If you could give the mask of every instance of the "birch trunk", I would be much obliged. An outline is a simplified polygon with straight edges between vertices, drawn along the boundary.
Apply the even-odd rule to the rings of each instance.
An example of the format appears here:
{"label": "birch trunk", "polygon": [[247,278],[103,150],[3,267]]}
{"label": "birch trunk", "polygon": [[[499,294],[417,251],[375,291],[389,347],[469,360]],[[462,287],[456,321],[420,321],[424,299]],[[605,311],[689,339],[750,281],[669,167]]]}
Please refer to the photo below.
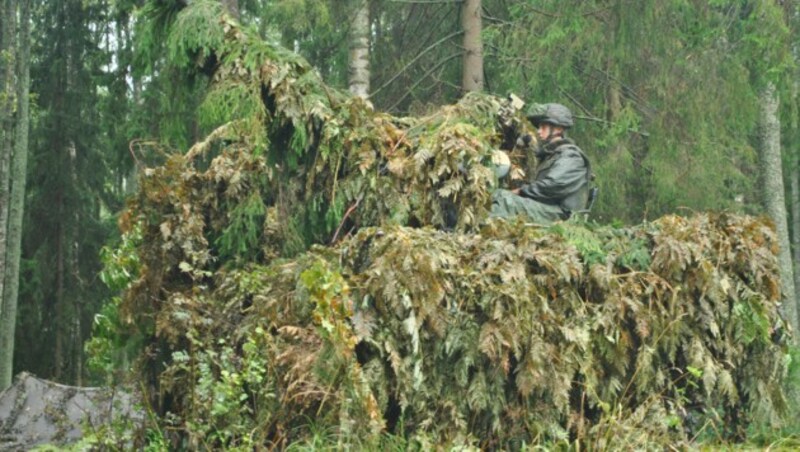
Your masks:
{"label": "birch trunk", "polygon": [[369,46],[370,27],[369,14],[369,4],[368,0],[355,0],[355,15],[351,27],[349,65],[349,89],[351,93],[365,99],[369,97],[370,81],[370,53]]}
{"label": "birch trunk", "polygon": [[482,24],[481,19],[481,0],[464,0],[462,12],[462,27],[464,31],[463,45],[464,49],[464,57],[462,79],[462,90],[466,92],[479,91],[483,90],[484,85],[483,66],[483,55],[481,33]]}

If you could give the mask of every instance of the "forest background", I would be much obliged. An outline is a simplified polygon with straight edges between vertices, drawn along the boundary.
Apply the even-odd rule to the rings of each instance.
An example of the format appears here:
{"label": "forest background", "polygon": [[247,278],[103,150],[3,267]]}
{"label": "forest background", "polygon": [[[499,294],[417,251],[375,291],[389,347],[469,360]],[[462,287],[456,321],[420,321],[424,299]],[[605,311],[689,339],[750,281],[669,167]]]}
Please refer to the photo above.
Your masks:
{"label": "forest background", "polygon": [[[578,122],[572,135],[592,159],[601,194],[591,216],[598,223],[629,225],[655,219],[665,214],[717,210],[770,215],[788,246],[783,246],[784,306],[790,323],[797,326],[797,300],[793,272],[800,262],[800,125],[799,114],[800,2],[772,0],[481,0],[221,0],[224,9],[269,40],[280,42],[309,60],[328,85],[368,98],[375,108],[397,116],[422,114],[438,106],[455,102],[467,91],[482,90],[502,97],[512,93],[529,102],[560,102],[574,110]],[[106,0],[2,0],[0,72],[0,245],[3,303],[0,342],[0,375],[4,387],[21,370],[68,384],[98,383],[89,372],[84,345],[103,306],[120,290],[101,281],[103,260],[120,241],[116,218],[137,182],[137,173],[165,152],[184,152],[216,126],[208,113],[198,110],[210,80],[199,71],[187,71],[167,57],[165,28],[171,4],[178,8],[184,1]]]}

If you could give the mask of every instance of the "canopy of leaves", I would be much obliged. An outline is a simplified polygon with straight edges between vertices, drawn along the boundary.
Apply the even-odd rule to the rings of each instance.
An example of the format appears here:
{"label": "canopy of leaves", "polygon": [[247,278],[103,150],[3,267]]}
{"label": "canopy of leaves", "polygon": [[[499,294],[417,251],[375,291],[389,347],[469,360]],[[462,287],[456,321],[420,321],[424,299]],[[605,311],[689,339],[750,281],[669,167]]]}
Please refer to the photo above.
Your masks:
{"label": "canopy of leaves", "polygon": [[[177,13],[169,47],[183,56],[174,60],[213,71],[213,84],[204,104],[204,118],[217,129],[185,154],[169,156],[163,165],[145,170],[138,192],[121,222],[134,246],[110,257],[121,266],[114,275],[132,275],[119,305],[118,326],[146,343],[139,366],[161,422],[190,448],[283,446],[312,437],[315,427],[333,431],[343,440],[375,447],[386,430],[426,443],[476,444],[488,449],[577,440],[605,448],[623,439],[646,447],[654,441],[686,441],[710,425],[737,432],[754,411],[774,417],[785,407],[780,388],[785,356],[773,333],[783,325],[777,313],[776,241],[770,226],[758,219],[725,215],[672,216],[631,229],[596,228],[565,224],[547,228],[487,219],[490,195],[496,184],[488,155],[517,132],[520,123],[500,99],[477,95],[419,118],[398,118],[373,111],[367,104],[327,88],[306,62],[219,14],[209,2],[197,1]],[[207,32],[184,39],[181,26]],[[693,425],[696,416],[707,416],[708,423]]]}

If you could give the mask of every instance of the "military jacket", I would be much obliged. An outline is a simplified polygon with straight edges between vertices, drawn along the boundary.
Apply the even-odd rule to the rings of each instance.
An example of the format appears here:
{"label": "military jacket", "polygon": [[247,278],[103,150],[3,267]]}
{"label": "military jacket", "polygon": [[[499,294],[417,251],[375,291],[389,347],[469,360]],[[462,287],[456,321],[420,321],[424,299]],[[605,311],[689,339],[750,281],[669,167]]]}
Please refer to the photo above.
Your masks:
{"label": "military jacket", "polygon": [[590,162],[584,153],[572,140],[565,138],[558,138],[541,147],[537,154],[539,165],[533,182],[520,187],[520,195],[546,204],[559,206],[566,212],[572,212],[585,209],[588,201],[591,172]]}

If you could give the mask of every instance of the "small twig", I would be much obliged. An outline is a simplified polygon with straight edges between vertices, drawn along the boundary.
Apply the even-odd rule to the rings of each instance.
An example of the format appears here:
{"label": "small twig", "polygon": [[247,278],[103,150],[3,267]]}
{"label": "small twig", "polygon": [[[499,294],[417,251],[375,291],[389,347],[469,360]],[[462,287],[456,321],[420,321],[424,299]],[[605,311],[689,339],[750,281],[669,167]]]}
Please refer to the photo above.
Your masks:
{"label": "small twig", "polygon": [[342,154],[339,154],[334,174],[333,187],[332,186],[331,200],[335,200],[336,198],[336,192],[338,184],[338,177],[341,165],[342,159]]}
{"label": "small twig", "polygon": [[560,18],[563,16],[562,15],[542,10],[538,8],[528,5],[526,5],[526,9],[527,9],[533,12],[547,17],[554,18]]}
{"label": "small twig", "polygon": [[139,141],[135,139],[130,141],[129,146],[129,151],[137,167],[141,165],[137,157],[133,148],[135,146],[134,145]]}
{"label": "small twig", "polygon": [[[566,15],[551,12],[547,11],[531,6],[527,6],[527,9],[541,15],[548,17],[555,18],[559,18],[566,17]],[[596,15],[612,8],[612,5],[607,7],[601,7],[597,9],[586,12],[583,12],[577,15],[582,17],[586,17]]]}
{"label": "small twig", "polygon": [[391,111],[395,109],[405,98],[409,96],[416,87],[429,76],[438,69],[442,66],[447,63],[451,60],[462,55],[459,53],[454,54],[446,58],[441,60],[424,74],[420,79],[409,88],[402,97],[393,104],[388,110]]}
{"label": "small twig", "polygon": [[153,140],[138,139],[134,139],[129,142],[129,151],[136,165],[139,166],[142,164],[136,155],[136,150],[135,152],[134,147],[148,146],[155,148],[160,144],[158,142]]}
{"label": "small twig", "polygon": [[582,110],[588,114],[594,116],[592,117],[597,117],[591,113],[591,111],[580,102],[572,95],[570,93],[559,87],[559,92],[560,92],[565,96],[571,100],[574,104],[578,105],[581,109]]}
{"label": "small twig", "polygon": [[464,32],[460,30],[448,35],[444,37],[437,41],[421,52],[416,55],[410,62],[391,78],[381,86],[376,89],[370,93],[370,98],[376,94],[381,91],[397,79],[401,75],[407,70],[418,60],[423,56],[436,47],[441,44],[448,40],[453,38]]}
{"label": "small twig", "polygon": [[363,198],[363,194],[360,194],[357,198],[353,205],[348,208],[335,232],[335,233],[331,241],[331,244],[335,243],[342,228],[345,222],[349,216],[358,206],[360,202]]}
{"label": "small twig", "polygon": [[[608,125],[615,125],[615,123],[608,121],[604,119],[591,116],[575,115],[575,118],[595,122],[602,123]],[[630,128],[628,128],[627,131],[634,134],[637,134],[643,137],[648,138],[651,136],[648,132],[640,131]]]}
{"label": "small twig", "polygon": [[203,141],[199,142],[192,146],[185,156],[187,160],[191,160],[208,149],[212,143],[222,136],[232,128],[233,122],[229,122],[219,127],[209,134]]}

